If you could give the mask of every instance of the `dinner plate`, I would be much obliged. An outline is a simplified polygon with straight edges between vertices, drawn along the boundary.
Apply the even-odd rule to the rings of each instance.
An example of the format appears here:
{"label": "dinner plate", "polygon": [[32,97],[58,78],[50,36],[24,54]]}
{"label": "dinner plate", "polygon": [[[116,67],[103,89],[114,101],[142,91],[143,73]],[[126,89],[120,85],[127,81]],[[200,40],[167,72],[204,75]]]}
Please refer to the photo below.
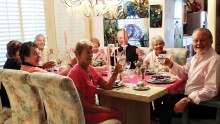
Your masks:
{"label": "dinner plate", "polygon": [[121,87],[125,85],[124,83],[117,82],[111,87],[116,88]]}
{"label": "dinner plate", "polygon": [[168,84],[172,83],[177,79],[169,78],[165,78],[161,79],[155,78],[150,78],[146,80],[148,82],[154,84]]}
{"label": "dinner plate", "polygon": [[132,87],[134,88],[132,89],[140,91],[149,90],[150,88],[146,86],[142,87],[139,87],[136,85]]}

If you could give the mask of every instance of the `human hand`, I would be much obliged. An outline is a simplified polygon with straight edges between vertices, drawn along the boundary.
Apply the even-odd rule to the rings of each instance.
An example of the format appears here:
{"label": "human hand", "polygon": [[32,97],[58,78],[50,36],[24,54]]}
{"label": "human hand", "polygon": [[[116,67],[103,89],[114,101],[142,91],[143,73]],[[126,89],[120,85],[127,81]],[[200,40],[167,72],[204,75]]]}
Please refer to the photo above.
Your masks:
{"label": "human hand", "polygon": [[117,63],[115,67],[114,72],[119,73],[120,73],[122,69],[122,65],[118,63]]}
{"label": "human hand", "polygon": [[54,61],[47,61],[49,62],[45,62],[42,66],[45,70],[46,69],[54,67],[56,64]]}
{"label": "human hand", "polygon": [[186,99],[188,98],[185,98],[187,97],[183,98],[175,104],[174,109],[175,112],[178,113],[182,113],[183,112],[185,108],[188,103]]}
{"label": "human hand", "polygon": [[170,67],[171,68],[173,64],[173,63],[170,59],[166,58],[164,58],[164,62],[163,65],[166,66]]}
{"label": "human hand", "polygon": [[78,59],[74,58],[72,59],[67,63],[73,66],[76,64],[77,64],[77,60]]}

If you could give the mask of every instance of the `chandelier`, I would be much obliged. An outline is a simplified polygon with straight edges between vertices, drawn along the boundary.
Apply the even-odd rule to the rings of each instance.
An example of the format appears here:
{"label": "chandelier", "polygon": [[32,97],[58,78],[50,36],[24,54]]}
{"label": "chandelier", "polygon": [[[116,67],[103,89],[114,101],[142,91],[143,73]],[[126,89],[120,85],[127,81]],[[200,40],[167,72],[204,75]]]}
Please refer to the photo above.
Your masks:
{"label": "chandelier", "polygon": [[114,12],[111,12],[117,10],[117,6],[124,0],[59,0],[62,2],[67,6],[67,11],[71,14],[81,14],[81,13],[88,17],[91,16],[99,16],[103,15],[107,13],[110,14]]}

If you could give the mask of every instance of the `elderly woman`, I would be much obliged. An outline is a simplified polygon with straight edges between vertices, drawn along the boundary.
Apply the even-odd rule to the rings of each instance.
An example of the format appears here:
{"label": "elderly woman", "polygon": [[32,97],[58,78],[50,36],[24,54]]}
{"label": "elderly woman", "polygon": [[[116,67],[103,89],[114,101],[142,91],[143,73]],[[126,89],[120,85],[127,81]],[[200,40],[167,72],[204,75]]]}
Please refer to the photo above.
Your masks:
{"label": "elderly woman", "polygon": [[9,69],[13,69],[20,70],[21,64],[20,62],[19,49],[22,43],[21,42],[16,40],[14,40],[10,41],[7,45],[7,52],[8,58],[3,67],[4,68]]}
{"label": "elderly woman", "polygon": [[37,46],[39,50],[40,58],[41,56],[40,62],[39,64],[42,68],[47,69],[51,68],[55,66],[55,62],[53,61],[48,61],[49,57],[48,59],[48,54],[46,50],[44,49],[45,45],[45,36],[43,34],[40,34],[36,35],[36,36],[34,40],[35,44],[37,44]]}
{"label": "elderly woman", "polygon": [[[5,63],[3,67],[5,69],[13,69],[20,70],[21,65],[19,53],[19,49],[22,43],[21,42],[16,40],[14,40],[10,41],[7,45],[7,52],[8,58]],[[3,107],[9,107],[10,109],[10,103],[5,89],[3,85],[1,84],[0,92],[2,104]]]}
{"label": "elderly woman", "polygon": [[97,87],[99,86],[104,89],[111,89],[114,84],[118,74],[122,68],[122,65],[118,64],[115,67],[115,69],[111,77],[108,81],[104,80],[95,70],[91,65],[90,67],[90,65],[92,61],[93,53],[92,49],[93,47],[90,41],[84,40],[77,42],[75,50],[75,54],[77,58],[78,62],[78,64],[73,67],[68,76],[72,79],[78,91],[82,104],[84,111],[85,119],[87,124],[94,124],[106,122],[117,124],[120,123],[121,114],[116,110],[115,109],[97,105],[95,102],[95,95],[97,92]]}
{"label": "elderly woman", "polygon": [[98,39],[97,38],[93,38],[92,37],[91,42],[93,46],[93,50],[92,48],[93,54],[93,61],[92,65],[95,66],[101,66],[107,64],[105,63],[106,61],[106,57],[104,51],[104,49],[100,49],[99,46],[100,48],[100,43]]}
{"label": "elderly woman", "polygon": [[[26,42],[21,45],[20,50],[19,52],[22,64],[21,66],[21,70],[26,71],[31,73],[34,72],[38,72],[47,73],[47,71],[42,68],[39,67],[39,63],[41,58],[39,54],[39,51],[37,45],[33,42]],[[69,63],[67,68],[66,68],[58,74],[66,76],[69,73],[65,71],[70,71],[70,68],[72,68],[74,64],[75,65],[77,61],[71,60],[71,63]]]}
{"label": "elderly woman", "polygon": [[163,49],[165,44],[165,43],[162,38],[162,37],[158,35],[154,37],[153,37],[151,41],[152,45],[152,47],[153,51],[152,51],[146,56],[144,60],[144,64],[150,69],[154,69],[156,71],[168,71],[168,68],[164,66],[163,65],[163,58],[168,58],[172,60],[173,60],[173,59],[172,55],[167,53],[168,52]]}

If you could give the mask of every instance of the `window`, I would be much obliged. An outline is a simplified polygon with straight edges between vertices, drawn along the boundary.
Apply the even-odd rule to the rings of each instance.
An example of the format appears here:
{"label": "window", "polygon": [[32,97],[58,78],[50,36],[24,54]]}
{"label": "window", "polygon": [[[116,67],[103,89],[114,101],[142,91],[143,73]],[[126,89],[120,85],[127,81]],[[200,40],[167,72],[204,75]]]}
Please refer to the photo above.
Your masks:
{"label": "window", "polygon": [[0,12],[1,10],[0,19],[0,66],[1,68],[4,64],[7,58],[6,57],[6,47],[7,43],[11,40],[18,40],[22,42],[29,41],[33,41],[35,36],[40,33],[44,34],[45,36],[46,32],[45,23],[44,0],[1,0],[0,3]]}
{"label": "window", "polygon": [[[127,25],[131,25],[136,26],[133,28],[137,30],[134,31],[137,33],[136,35],[140,35],[143,36],[146,31],[146,21],[144,21],[148,19],[144,18],[135,18],[133,19],[119,19],[118,22],[118,28],[121,29],[125,27]],[[140,38],[129,38],[129,44],[134,45],[135,45],[139,46],[140,44],[139,42]],[[129,32],[127,32],[128,34],[129,36]],[[142,34],[138,34],[139,32]]]}
{"label": "window", "polygon": [[[66,52],[72,52],[71,48],[73,48],[75,44],[78,40],[88,38],[86,31],[90,30],[86,27],[86,23],[87,23],[84,15],[71,15],[67,10],[67,6],[59,0],[54,0],[54,10],[56,30],[57,47],[58,59],[66,60]],[[66,40],[65,42],[64,31],[66,34]]]}

